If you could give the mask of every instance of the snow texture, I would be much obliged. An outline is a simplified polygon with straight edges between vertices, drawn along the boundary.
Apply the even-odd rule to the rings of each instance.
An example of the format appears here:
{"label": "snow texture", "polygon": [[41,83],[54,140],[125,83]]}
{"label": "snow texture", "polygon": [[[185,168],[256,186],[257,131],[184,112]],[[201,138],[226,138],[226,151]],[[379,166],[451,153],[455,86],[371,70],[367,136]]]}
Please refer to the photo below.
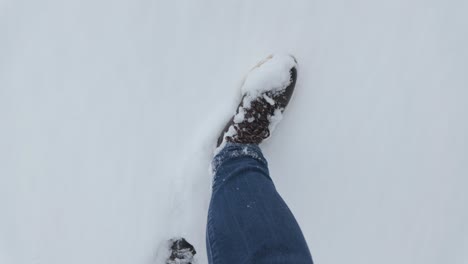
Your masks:
{"label": "snow texture", "polygon": [[[241,89],[243,95],[245,95],[243,102],[244,107],[250,108],[250,104],[254,99],[259,97],[262,93],[269,92],[275,92],[283,90],[289,85],[291,80],[290,69],[297,66],[295,59],[291,55],[275,54],[269,56],[257,64],[247,75]],[[274,105],[274,102],[270,97],[270,100],[266,100]]]}
{"label": "snow texture", "polygon": [[468,103],[468,1],[400,0],[255,1],[245,0],[210,1],[108,0],[61,1],[3,0],[0,4],[0,264],[137,264],[161,264],[159,250],[168,239],[181,235],[196,247],[199,264],[206,264],[205,237],[206,216],[210,195],[211,177],[207,169],[219,133],[239,103],[242,77],[259,59],[278,51],[293,54],[300,64],[295,94],[272,138],[262,146],[277,188],[290,207],[302,228],[316,263],[403,264],[468,264]]}

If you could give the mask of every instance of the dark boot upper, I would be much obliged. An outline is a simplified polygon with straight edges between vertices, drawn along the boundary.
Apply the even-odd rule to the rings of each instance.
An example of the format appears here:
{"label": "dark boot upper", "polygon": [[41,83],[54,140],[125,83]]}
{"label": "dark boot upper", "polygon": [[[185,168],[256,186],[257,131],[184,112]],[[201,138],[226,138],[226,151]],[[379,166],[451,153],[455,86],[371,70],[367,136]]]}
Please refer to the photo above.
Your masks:
{"label": "dark boot upper", "polygon": [[[259,144],[265,139],[269,137],[276,124],[281,118],[283,112],[291,99],[294,89],[297,77],[297,72],[296,65],[289,69],[289,81],[282,87],[263,91],[257,94],[253,97],[248,93],[244,94],[235,114],[226,125],[217,142],[218,147],[225,142],[230,142],[246,144]],[[261,64],[258,68],[264,67]],[[266,60],[265,64],[269,62]]]}

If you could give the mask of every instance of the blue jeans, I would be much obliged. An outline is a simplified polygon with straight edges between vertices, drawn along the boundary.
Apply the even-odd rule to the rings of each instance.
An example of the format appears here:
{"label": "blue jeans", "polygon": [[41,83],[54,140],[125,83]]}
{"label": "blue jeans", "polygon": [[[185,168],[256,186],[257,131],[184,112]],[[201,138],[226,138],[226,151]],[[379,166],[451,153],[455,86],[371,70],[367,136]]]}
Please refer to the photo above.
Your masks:
{"label": "blue jeans", "polygon": [[248,145],[232,143],[228,143],[213,159],[212,167],[215,172],[212,195],[208,214],[207,233],[207,248],[209,264],[241,264],[245,263],[262,264],[290,263],[301,264],[312,264],[312,258],[300,228],[293,215],[283,200],[277,192],[269,174],[267,163],[258,145]]}

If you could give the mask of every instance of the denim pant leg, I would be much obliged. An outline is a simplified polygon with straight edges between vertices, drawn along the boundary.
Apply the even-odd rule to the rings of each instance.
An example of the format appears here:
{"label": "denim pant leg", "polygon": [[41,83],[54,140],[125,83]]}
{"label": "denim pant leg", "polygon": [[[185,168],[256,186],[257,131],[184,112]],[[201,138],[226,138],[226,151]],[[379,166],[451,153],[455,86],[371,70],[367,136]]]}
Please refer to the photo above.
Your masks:
{"label": "denim pant leg", "polygon": [[269,174],[267,163],[258,146],[229,143],[213,159],[213,168],[215,172],[213,183],[213,190],[208,214],[207,235],[207,247],[209,263],[215,264],[270,263],[285,263],[308,264],[312,263],[312,258],[300,228],[293,215],[283,200],[277,192]]}

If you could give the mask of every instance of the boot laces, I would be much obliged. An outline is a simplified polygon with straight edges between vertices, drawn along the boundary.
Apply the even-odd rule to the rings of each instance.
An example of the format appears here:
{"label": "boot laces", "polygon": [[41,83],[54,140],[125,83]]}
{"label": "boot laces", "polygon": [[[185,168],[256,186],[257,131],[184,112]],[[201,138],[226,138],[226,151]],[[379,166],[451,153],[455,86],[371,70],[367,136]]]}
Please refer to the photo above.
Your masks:
{"label": "boot laces", "polygon": [[265,99],[261,98],[251,102],[251,107],[244,110],[246,111],[243,122],[233,124],[236,133],[233,137],[226,137],[226,140],[229,141],[239,143],[250,143],[257,144],[261,142],[270,136],[270,132],[269,128],[270,122],[269,117],[273,115],[275,109],[274,105],[269,104]]}

